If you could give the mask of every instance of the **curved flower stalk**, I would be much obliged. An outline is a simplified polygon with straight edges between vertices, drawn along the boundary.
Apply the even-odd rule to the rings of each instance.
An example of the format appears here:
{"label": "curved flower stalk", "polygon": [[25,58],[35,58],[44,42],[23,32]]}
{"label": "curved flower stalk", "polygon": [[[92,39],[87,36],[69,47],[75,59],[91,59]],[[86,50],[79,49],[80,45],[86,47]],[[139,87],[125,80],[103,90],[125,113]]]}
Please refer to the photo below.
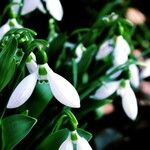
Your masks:
{"label": "curved flower stalk", "polygon": [[32,62],[34,61],[31,61],[29,66],[28,67],[29,71],[31,74],[26,77],[20,82],[11,95],[8,102],[7,107],[8,108],[16,108],[24,104],[29,98],[32,94],[38,80],[48,80],[48,82],[50,86],[50,88],[55,98],[61,103],[67,106],[75,108],[79,108],[80,106],[80,99],[78,94],[76,90],[66,79],[59,75],[53,72],[51,68],[46,64],[42,65],[38,65],[36,69],[35,70],[35,65],[33,70],[32,66]]}
{"label": "curved flower stalk", "polygon": [[[61,4],[59,0],[44,0],[46,4],[46,7],[49,12],[56,20],[61,21],[63,16],[63,9]],[[39,9],[42,13],[46,13],[46,11],[41,1],[42,0],[24,0],[23,5],[21,12],[21,15],[25,15],[35,10],[35,9]],[[11,7],[13,8],[12,9],[14,13],[18,14],[18,11],[20,6],[15,5]],[[20,3],[20,1],[18,0],[14,0],[15,3],[16,1]]]}
{"label": "curved flower stalk", "polygon": [[73,147],[74,143],[76,145],[76,149],[79,150],[92,150],[92,149],[87,140],[80,136],[78,134],[76,131],[74,131],[70,133],[67,139],[63,142],[59,148],[59,150],[73,150],[74,149]]}
{"label": "curved flower stalk", "polygon": [[14,17],[13,19],[9,19],[4,25],[0,27],[0,41],[6,33],[11,29],[16,28],[22,28],[22,27],[17,21]]}
{"label": "curved flower stalk", "polygon": [[[122,105],[124,110],[126,114],[130,119],[135,120],[137,116],[138,110],[136,97],[131,87],[130,88],[129,80],[127,80],[123,81],[125,80],[121,81],[111,81],[103,85],[97,90],[96,90],[95,94],[92,97],[92,98],[100,100],[108,98],[110,96],[116,92],[117,92],[118,95],[121,96],[122,101]],[[122,82],[123,82],[123,86],[122,87]]]}

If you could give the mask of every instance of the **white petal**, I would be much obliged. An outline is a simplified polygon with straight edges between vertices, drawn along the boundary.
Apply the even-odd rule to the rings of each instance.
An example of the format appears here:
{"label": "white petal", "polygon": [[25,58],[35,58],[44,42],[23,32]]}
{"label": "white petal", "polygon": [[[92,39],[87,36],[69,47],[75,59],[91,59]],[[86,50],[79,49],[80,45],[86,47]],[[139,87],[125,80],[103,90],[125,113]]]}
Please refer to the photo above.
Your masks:
{"label": "white petal", "polygon": [[133,64],[129,66],[129,68],[131,75],[130,81],[132,85],[136,88],[138,88],[140,83],[139,71],[137,66],[134,64]]}
{"label": "white petal", "polygon": [[106,83],[100,87],[92,97],[96,99],[103,99],[107,98],[113,94],[118,88],[119,86],[119,82],[117,81],[113,81]]}
{"label": "white petal", "polygon": [[51,71],[48,72],[48,79],[50,86],[50,87],[55,98],[61,103],[65,105],[70,107],[79,108],[80,106],[80,99],[78,94],[76,90],[71,83],[69,83],[66,79],[59,75],[55,73]]}
{"label": "white petal", "polygon": [[24,0],[24,3],[22,8],[21,15],[25,15],[33,11],[38,8],[41,10],[42,10],[42,13],[44,11],[45,12],[41,2],[40,0]]}
{"label": "white petal", "polygon": [[82,137],[78,136],[78,140],[76,141],[77,149],[78,150],[92,150],[92,149],[87,140],[86,140]]}
{"label": "white petal", "polygon": [[137,100],[135,95],[133,91],[130,86],[129,82],[127,80],[126,85],[124,88],[120,88],[118,91],[118,94],[121,96],[122,100],[122,105],[124,110],[126,114],[130,119],[135,120],[137,116],[138,112]]}
{"label": "white petal", "polygon": [[122,65],[123,64],[128,60],[128,56],[130,53],[130,48],[128,44],[125,39],[121,36],[118,36],[116,40],[116,43],[113,54],[114,58],[113,62],[114,66]]}
{"label": "white petal", "polygon": [[100,46],[100,47],[96,55],[96,60],[99,60],[104,58],[110,54],[113,50],[114,49],[113,46],[113,40],[111,39],[106,41]]}
{"label": "white petal", "polygon": [[6,33],[10,30],[10,25],[9,27],[8,21],[7,23],[3,25],[0,29],[0,41]]}
{"label": "white petal", "polygon": [[140,74],[140,78],[142,79],[146,78],[150,76],[150,59],[147,59],[145,62],[146,66],[147,67],[143,68]]}
{"label": "white petal", "polygon": [[75,60],[77,63],[80,62],[80,61],[82,57],[83,52],[87,50],[86,49],[82,43],[78,45],[75,51],[75,52],[77,56],[77,58]]}
{"label": "white petal", "polygon": [[36,72],[37,68],[38,68],[37,64],[34,60],[30,60],[32,61],[26,63],[26,66],[30,74]]}
{"label": "white petal", "polygon": [[[115,79],[120,76],[120,75],[122,72],[122,70],[120,70],[116,72],[109,76],[110,79]],[[115,67],[112,67],[106,71],[106,75],[110,74],[110,72],[111,72],[115,69],[116,69],[117,66],[113,66]]]}
{"label": "white petal", "polygon": [[9,102],[8,100],[7,108],[16,108],[24,104],[29,98],[33,92],[34,89],[37,81],[37,75],[38,74],[34,73],[32,74],[31,74],[24,78],[18,85],[15,89],[10,97]]}
{"label": "white petal", "polygon": [[73,150],[73,144],[69,135],[68,138],[63,142],[59,148],[59,150]]}
{"label": "white petal", "polygon": [[63,16],[63,9],[59,0],[43,0],[47,3],[46,4],[47,9],[49,12],[56,20],[61,21]]}

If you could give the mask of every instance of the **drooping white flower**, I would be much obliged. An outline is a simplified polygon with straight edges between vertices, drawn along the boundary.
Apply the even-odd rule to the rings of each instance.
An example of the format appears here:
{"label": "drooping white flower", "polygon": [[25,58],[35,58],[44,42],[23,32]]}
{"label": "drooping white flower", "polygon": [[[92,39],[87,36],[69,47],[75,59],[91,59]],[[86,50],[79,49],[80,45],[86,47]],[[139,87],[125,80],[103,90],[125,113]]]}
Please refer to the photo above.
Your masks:
{"label": "drooping white flower", "polygon": [[126,63],[128,59],[128,55],[130,54],[130,49],[129,45],[125,39],[121,36],[118,36],[116,39],[116,43],[113,53],[113,58],[114,56],[113,62],[114,66],[122,65],[122,64]]}
{"label": "drooping white flower", "polygon": [[11,29],[16,28],[22,28],[22,27],[17,21],[14,17],[13,19],[9,19],[1,28],[0,26],[0,41],[6,33]]}
{"label": "drooping white flower", "polygon": [[150,59],[147,59],[145,62],[146,66],[147,67],[143,68],[140,74],[140,78],[142,79],[146,78],[150,76]]}
{"label": "drooping white flower", "polygon": [[67,139],[63,142],[59,148],[59,150],[73,150],[73,144],[77,145],[76,146],[76,150],[92,150],[92,149],[87,140],[84,138],[80,136],[79,135],[76,131],[73,131],[72,133],[77,135],[76,136],[77,139],[71,139],[71,133],[70,133]]}
{"label": "drooping white flower", "polygon": [[120,95],[122,99],[122,105],[124,110],[126,114],[130,119],[135,120],[137,116],[138,112],[137,100],[135,95],[131,87],[130,88],[129,80],[126,80],[125,85],[125,87],[120,87],[117,92],[119,96]]}
{"label": "drooping white flower", "polygon": [[25,15],[35,10],[35,9],[39,9],[41,12],[46,13],[46,10],[45,10],[41,1],[42,0],[24,0],[23,6],[21,11],[21,15]]}
{"label": "drooping white flower", "polygon": [[108,40],[107,40],[100,46],[95,58],[96,60],[100,60],[104,58],[110,54],[113,50],[114,49],[113,45],[113,41],[114,40],[110,39]]}
{"label": "drooping white flower", "polygon": [[[62,20],[63,14],[63,9],[59,0],[44,0],[46,4],[47,9],[49,12],[55,19],[59,21]],[[42,13],[46,13],[46,11],[41,1],[42,0],[24,0],[24,3],[22,8],[21,15],[25,15],[35,10],[35,9],[39,9]]]}
{"label": "drooping white flower", "polygon": [[[35,71],[34,73],[32,69],[30,69],[28,70],[32,73],[29,75],[21,81],[11,95],[7,105],[7,108],[16,108],[24,104],[32,94],[33,91],[36,85],[37,80],[48,80],[50,87],[51,90],[55,98],[61,103],[67,106],[75,108],[79,108],[80,106],[80,99],[78,94],[76,90],[66,79],[59,75],[53,72],[51,68],[47,65],[49,64],[45,64],[43,65],[38,65],[37,69],[35,68],[34,67]],[[39,74],[39,70],[40,68],[44,69],[46,72],[46,74]],[[31,67],[33,65],[30,65],[29,68]]]}
{"label": "drooping white flower", "polygon": [[87,50],[86,49],[82,43],[80,43],[76,48],[75,52],[77,56],[75,60],[78,64],[79,63],[82,57],[83,52]]}
{"label": "drooping white flower", "polygon": [[103,99],[107,98],[112,95],[112,94],[116,92],[116,91],[119,87],[119,81],[112,81],[108,82],[104,84],[99,88],[97,89],[95,93],[92,97],[95,99]]}
{"label": "drooping white flower", "polygon": [[140,84],[140,79],[138,67],[134,64],[133,64],[129,66],[129,70],[131,75],[130,80],[131,84],[136,88],[138,88]]}

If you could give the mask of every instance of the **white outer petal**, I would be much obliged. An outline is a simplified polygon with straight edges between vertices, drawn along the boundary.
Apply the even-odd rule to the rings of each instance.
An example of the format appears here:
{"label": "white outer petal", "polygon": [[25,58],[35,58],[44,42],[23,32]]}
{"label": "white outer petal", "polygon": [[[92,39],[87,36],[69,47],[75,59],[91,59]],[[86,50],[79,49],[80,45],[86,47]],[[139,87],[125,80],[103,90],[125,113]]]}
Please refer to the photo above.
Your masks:
{"label": "white outer petal", "polygon": [[130,119],[135,120],[137,116],[138,112],[137,100],[135,95],[133,91],[130,86],[129,81],[127,81],[126,84],[125,88],[120,88],[118,91],[118,95],[120,95],[122,99],[122,105],[124,110],[126,114]]}
{"label": "white outer petal", "polygon": [[78,63],[79,63],[82,57],[83,52],[87,50],[86,49],[82,43],[80,43],[77,47],[75,51],[75,52],[77,56],[78,57],[74,60]]}
{"label": "white outer petal", "polygon": [[87,140],[82,137],[78,136],[78,138],[76,142],[77,148],[77,150],[92,150],[92,149]]}
{"label": "white outer petal", "polygon": [[37,64],[34,60],[30,60],[32,61],[26,63],[26,66],[30,74],[36,72],[37,68],[38,68]]}
{"label": "white outer petal", "polygon": [[104,58],[110,54],[113,50],[114,49],[112,45],[113,44],[113,40],[111,39],[106,41],[100,46],[100,47],[97,53],[95,58],[96,60],[100,60]]}
{"label": "white outer petal", "polygon": [[21,15],[25,15],[33,11],[38,8],[39,9],[43,12],[45,13],[45,10],[40,0],[24,0],[24,4],[22,8]]}
{"label": "white outer petal", "polygon": [[51,70],[48,70],[48,79],[50,86],[52,92],[55,98],[61,103],[67,106],[75,108],[79,108],[80,106],[80,99],[78,94],[76,90],[71,83],[66,80],[66,79],[59,75],[55,73]]}
{"label": "white outer petal", "polygon": [[134,64],[133,64],[129,66],[129,68],[131,75],[130,81],[132,85],[136,88],[138,88],[140,84],[140,80],[138,67]]}
{"label": "white outer petal", "polygon": [[119,87],[119,82],[117,81],[113,81],[106,83],[100,87],[92,97],[96,99],[104,99],[112,95]]}
{"label": "white outer petal", "polygon": [[56,20],[61,21],[63,16],[63,9],[59,0],[43,0],[47,3],[46,4],[47,9],[49,12]]}
{"label": "white outer petal", "polygon": [[8,100],[7,108],[16,108],[24,104],[29,98],[32,94],[36,84],[37,80],[37,74],[35,73],[33,73],[29,75],[22,80],[15,89],[10,97],[9,102]]}
{"label": "white outer petal", "polygon": [[68,138],[63,142],[59,148],[59,150],[73,150],[73,144],[69,135]]}
{"label": "white outer petal", "polygon": [[128,44],[125,39],[121,36],[118,36],[116,40],[116,43],[113,54],[114,58],[113,62],[114,66],[122,65],[123,64],[128,60],[128,56],[130,53],[130,48]]}
{"label": "white outer petal", "polygon": [[0,41],[6,33],[10,30],[10,25],[9,27],[8,21],[7,23],[3,25],[0,29]]}
{"label": "white outer petal", "polygon": [[140,78],[142,79],[146,78],[150,76],[150,59],[147,59],[145,62],[146,66],[147,67],[143,68],[140,74]]}

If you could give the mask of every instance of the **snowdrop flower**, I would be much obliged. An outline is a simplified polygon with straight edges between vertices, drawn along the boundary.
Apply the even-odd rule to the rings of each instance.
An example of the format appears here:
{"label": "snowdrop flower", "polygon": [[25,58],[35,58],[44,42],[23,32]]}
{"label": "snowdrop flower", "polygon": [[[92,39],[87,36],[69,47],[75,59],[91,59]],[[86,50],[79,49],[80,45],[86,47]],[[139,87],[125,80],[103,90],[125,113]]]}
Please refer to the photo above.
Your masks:
{"label": "snowdrop flower", "polygon": [[16,19],[14,17],[13,19],[9,19],[1,28],[0,26],[0,41],[3,37],[10,29],[15,28],[21,28],[23,27],[19,24],[18,23]]}
{"label": "snowdrop flower", "polygon": [[[8,108],[16,108],[24,104],[29,98],[32,94],[38,80],[48,80],[49,85],[52,92],[55,98],[61,103],[67,106],[75,108],[79,108],[80,106],[80,99],[78,94],[76,90],[66,79],[54,72],[52,70],[48,65],[49,64],[45,64],[43,65],[38,65],[38,67],[30,70],[31,74],[26,77],[20,82],[11,95],[8,102],[7,107]],[[32,68],[32,65],[29,66]]]}
{"label": "snowdrop flower", "polygon": [[97,53],[95,58],[96,60],[100,60],[104,58],[110,54],[113,50],[114,49],[113,46],[113,40],[111,39],[107,40],[100,46],[100,47]]}
{"label": "snowdrop flower", "polygon": [[78,64],[79,63],[82,57],[83,52],[87,50],[86,49],[82,43],[80,43],[76,48],[75,52],[77,56],[75,60]]}
{"label": "snowdrop flower", "polygon": [[147,59],[145,62],[146,66],[147,67],[143,68],[140,74],[140,78],[142,79],[146,78],[150,76],[150,59]]}
{"label": "snowdrop flower", "polygon": [[[92,150],[92,149],[87,140],[80,136],[78,134],[76,131],[72,131],[74,132],[71,132],[66,140],[60,145],[59,150],[73,150],[74,148],[73,149],[73,144],[77,145],[76,146],[76,150]],[[75,136],[75,138],[72,138],[72,134],[76,135]]]}
{"label": "snowdrop flower", "polygon": [[138,67],[134,64],[133,64],[129,66],[130,76],[131,74],[130,80],[131,84],[136,88],[138,88],[140,84],[140,77]]}
{"label": "snowdrop flower", "polygon": [[126,80],[125,85],[125,87],[120,87],[117,92],[117,94],[121,96],[122,100],[122,105],[124,110],[126,114],[130,119],[135,120],[137,116],[138,112],[137,101],[136,97],[132,89],[131,88],[128,80]]}
{"label": "snowdrop flower", "polygon": [[[52,16],[57,20],[60,21],[62,19],[63,15],[63,9],[59,0],[44,0],[46,4],[47,9]],[[35,9],[39,9],[42,13],[46,13],[46,11],[41,1],[42,0],[24,0],[24,3],[22,8],[21,15],[25,15],[35,10]]]}
{"label": "snowdrop flower", "polygon": [[[90,97],[92,98],[100,100],[105,99],[112,95],[113,93],[117,92],[117,94],[121,96],[122,101],[122,105],[125,112],[130,119],[135,120],[137,116],[138,111],[137,102],[135,95],[131,87],[130,88],[129,80],[125,80],[127,81],[113,81],[108,82],[100,87],[98,90],[96,90],[95,94],[92,96]],[[124,86],[122,86],[122,82],[124,83]]]}
{"label": "snowdrop flower", "polygon": [[113,52],[113,58],[114,56],[113,62],[114,66],[118,66],[123,64],[127,62],[128,58],[129,53],[130,55],[130,48],[127,42],[122,36],[118,36],[116,40],[116,44]]}

